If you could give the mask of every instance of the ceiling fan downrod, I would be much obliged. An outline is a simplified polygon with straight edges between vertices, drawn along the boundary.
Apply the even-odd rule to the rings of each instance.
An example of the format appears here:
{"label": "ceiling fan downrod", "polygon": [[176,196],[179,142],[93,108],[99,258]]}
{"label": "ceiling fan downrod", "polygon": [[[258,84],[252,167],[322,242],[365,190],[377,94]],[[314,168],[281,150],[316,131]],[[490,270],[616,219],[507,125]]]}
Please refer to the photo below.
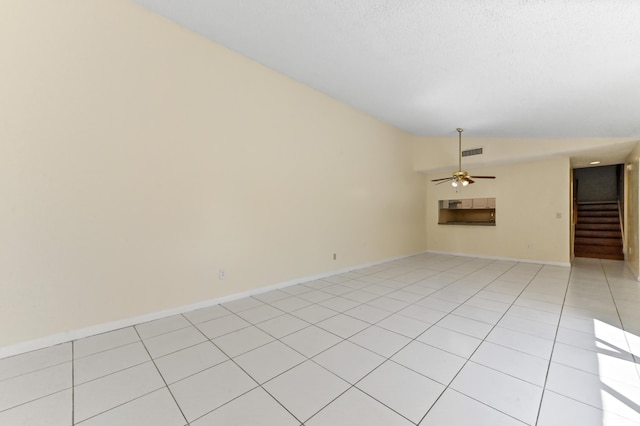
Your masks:
{"label": "ceiling fan downrod", "polygon": [[461,162],[461,157],[462,159],[461,152],[462,154],[461,143],[461,135],[464,129],[460,128],[455,129],[458,131],[459,135],[459,164],[458,171],[462,171]]}
{"label": "ceiling fan downrod", "polygon": [[462,164],[461,166],[462,159],[461,136],[463,129],[461,128],[457,128],[459,135],[458,166],[458,170],[453,173],[452,176],[444,178],[434,179],[432,181],[438,184],[446,182],[450,182],[453,187],[458,187],[459,185],[466,186],[475,182],[474,179],[495,179],[495,176],[470,176],[467,172],[462,170]]}

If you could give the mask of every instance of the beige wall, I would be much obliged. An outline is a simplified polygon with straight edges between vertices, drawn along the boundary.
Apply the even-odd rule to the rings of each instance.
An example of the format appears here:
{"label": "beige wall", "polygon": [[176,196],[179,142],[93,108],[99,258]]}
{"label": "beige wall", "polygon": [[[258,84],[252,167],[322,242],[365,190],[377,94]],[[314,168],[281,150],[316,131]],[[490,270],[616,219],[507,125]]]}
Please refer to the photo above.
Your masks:
{"label": "beige wall", "polygon": [[[465,158],[466,167],[475,174],[496,174],[496,181],[481,181],[457,193],[450,185],[435,185],[414,170],[449,170],[458,160],[451,138],[418,138],[401,132],[193,34],[124,0],[62,0],[55,2],[9,0],[0,14],[0,161],[0,324],[0,347],[91,326],[148,314],[426,249],[458,253],[564,263],[570,260],[570,167],[567,153],[586,146],[597,147],[609,142],[577,140],[483,140],[464,137],[465,147],[486,146],[485,160]],[[497,227],[437,226],[437,199],[497,197]],[[635,255],[627,257],[630,266],[638,274],[638,180],[640,143],[630,158],[627,244]],[[537,153],[559,157],[507,165],[495,165]],[[226,279],[217,279],[220,268],[226,269]]]}
{"label": "beige wall", "polygon": [[625,190],[626,195],[625,204],[625,246],[626,250],[625,257],[628,266],[638,278],[640,274],[640,245],[638,237],[640,230],[640,203],[639,199],[640,191],[640,165],[639,161],[640,155],[640,142],[628,157],[626,163]]}
{"label": "beige wall", "polygon": [[[570,262],[570,163],[567,157],[556,157],[544,160],[486,168],[470,169],[472,175],[495,175],[496,180],[481,180],[458,191],[448,184],[437,185],[431,182],[427,187],[427,230],[429,250],[497,257],[523,259],[534,261],[555,262],[564,264]],[[496,227],[452,225],[438,225],[438,199],[479,198],[496,197]],[[447,173],[429,174],[429,179],[445,177]]]}
{"label": "beige wall", "polygon": [[575,257],[574,252],[575,228],[577,221],[577,203],[574,185],[574,169],[571,167],[569,177],[569,185],[570,209],[569,215],[570,219],[570,234],[569,238],[570,248],[569,246],[570,259],[573,263]]}
{"label": "beige wall", "polygon": [[[150,313],[355,265],[422,251],[426,248],[424,176],[413,171],[409,136],[187,31],[124,0],[71,0],[25,2],[17,0],[4,2],[0,20],[0,202],[0,325],[0,346]],[[218,269],[226,269],[226,280],[218,280]]]}
{"label": "beige wall", "polygon": [[[635,143],[635,139],[629,138],[612,138],[598,139],[590,138],[536,139],[514,138],[474,138],[472,129],[468,129],[462,133],[462,149],[484,148],[483,155],[465,157],[462,164],[467,168],[485,167],[524,161],[540,160],[554,156],[583,158],[586,152],[590,153],[587,158],[599,158],[603,159],[610,155],[627,153]],[[413,136],[412,141],[415,153],[413,159],[415,169],[429,173],[447,170],[458,165],[458,134],[452,128],[452,134],[446,137],[423,137]]]}

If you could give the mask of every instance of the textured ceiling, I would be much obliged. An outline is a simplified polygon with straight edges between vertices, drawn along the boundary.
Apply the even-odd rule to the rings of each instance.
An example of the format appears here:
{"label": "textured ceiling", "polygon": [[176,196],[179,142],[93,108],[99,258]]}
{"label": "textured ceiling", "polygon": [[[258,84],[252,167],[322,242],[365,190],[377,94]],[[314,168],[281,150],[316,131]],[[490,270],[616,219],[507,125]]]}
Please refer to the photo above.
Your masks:
{"label": "textured ceiling", "polygon": [[416,135],[455,135],[455,127],[463,127],[471,135],[479,137],[535,138],[640,138],[640,0],[354,0],[133,0],[139,4],[212,40],[382,120]]}

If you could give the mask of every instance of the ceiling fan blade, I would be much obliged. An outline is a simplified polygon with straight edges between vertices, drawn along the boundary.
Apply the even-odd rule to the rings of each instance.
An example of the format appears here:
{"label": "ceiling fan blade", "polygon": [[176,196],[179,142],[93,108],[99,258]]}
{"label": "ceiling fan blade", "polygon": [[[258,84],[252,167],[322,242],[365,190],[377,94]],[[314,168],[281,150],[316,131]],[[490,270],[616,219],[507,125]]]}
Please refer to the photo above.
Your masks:
{"label": "ceiling fan blade", "polygon": [[464,129],[460,128],[457,128],[458,136],[458,171],[454,172],[452,177],[442,178],[430,180],[439,184],[447,182],[452,182],[452,186],[456,187],[459,185],[465,186],[469,184],[473,184],[475,181],[472,179],[495,179],[495,176],[470,176],[467,171],[462,171],[462,154],[461,135]]}
{"label": "ceiling fan blade", "polygon": [[441,180],[437,183],[435,184],[437,185],[448,182],[454,180],[454,178],[447,178],[446,180],[440,179]]}

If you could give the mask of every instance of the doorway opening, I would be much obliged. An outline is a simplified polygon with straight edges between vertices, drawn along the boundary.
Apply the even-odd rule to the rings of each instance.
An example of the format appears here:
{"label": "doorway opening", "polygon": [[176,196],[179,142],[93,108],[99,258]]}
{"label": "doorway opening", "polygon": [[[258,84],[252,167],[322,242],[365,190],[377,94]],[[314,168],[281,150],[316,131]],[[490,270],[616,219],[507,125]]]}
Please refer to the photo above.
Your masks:
{"label": "doorway opening", "polygon": [[604,259],[624,260],[623,246],[624,202],[624,164],[573,169],[574,216],[575,220],[574,243],[574,256]]}

